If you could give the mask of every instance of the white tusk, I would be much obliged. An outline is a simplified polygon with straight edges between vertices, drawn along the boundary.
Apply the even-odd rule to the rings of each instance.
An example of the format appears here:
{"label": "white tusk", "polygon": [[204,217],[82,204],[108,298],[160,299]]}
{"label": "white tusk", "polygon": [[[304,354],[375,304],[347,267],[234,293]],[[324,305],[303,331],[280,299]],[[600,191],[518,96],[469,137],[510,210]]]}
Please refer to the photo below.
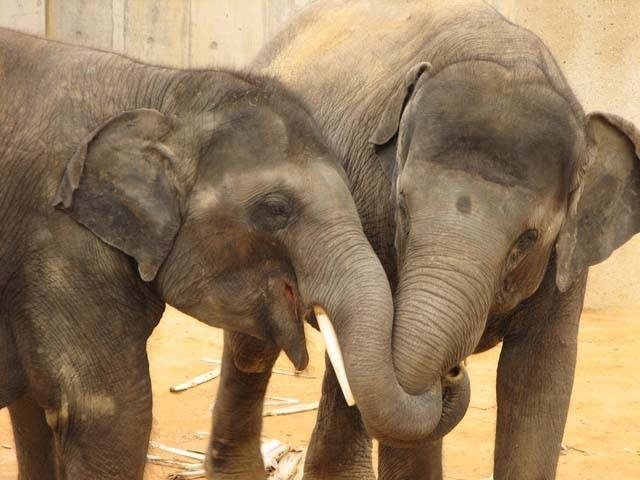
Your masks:
{"label": "white tusk", "polygon": [[355,401],[347,377],[342,354],[334,328],[326,312],[322,307],[315,305],[313,309],[319,328],[324,340],[327,353],[346,401],[349,406],[355,406]]}

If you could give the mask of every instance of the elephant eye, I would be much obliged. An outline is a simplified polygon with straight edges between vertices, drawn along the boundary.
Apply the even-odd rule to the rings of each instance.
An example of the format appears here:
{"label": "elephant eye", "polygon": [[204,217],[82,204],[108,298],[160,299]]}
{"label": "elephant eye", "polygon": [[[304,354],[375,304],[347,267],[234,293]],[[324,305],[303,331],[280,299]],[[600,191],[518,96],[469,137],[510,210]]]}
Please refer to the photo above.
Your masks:
{"label": "elephant eye", "polygon": [[536,229],[529,229],[522,234],[518,239],[516,243],[517,248],[522,251],[526,251],[530,249],[535,244],[538,239],[539,234]]}
{"label": "elephant eye", "polygon": [[511,269],[515,267],[521,261],[524,256],[536,243],[540,233],[535,229],[529,229],[522,233],[515,243],[510,253],[508,260],[508,268]]}
{"label": "elephant eye", "polygon": [[285,227],[289,222],[293,208],[293,203],[292,199],[285,195],[280,193],[272,193],[262,198],[254,204],[251,210],[251,219],[254,224],[262,229],[270,232],[274,232]]}

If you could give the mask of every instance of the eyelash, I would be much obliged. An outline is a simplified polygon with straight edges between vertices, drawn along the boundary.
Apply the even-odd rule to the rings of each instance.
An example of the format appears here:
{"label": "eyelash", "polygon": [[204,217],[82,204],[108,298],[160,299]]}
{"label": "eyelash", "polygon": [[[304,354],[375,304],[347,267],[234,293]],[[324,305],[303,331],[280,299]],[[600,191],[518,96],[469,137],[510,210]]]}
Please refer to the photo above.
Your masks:
{"label": "eyelash", "polygon": [[288,224],[292,214],[293,208],[291,199],[283,195],[274,194],[261,199],[258,203],[254,205],[253,210],[251,215],[253,222],[263,229],[269,231],[274,232],[283,228]]}
{"label": "eyelash", "polygon": [[511,251],[508,262],[509,268],[514,268],[529,250],[534,247],[539,237],[539,232],[535,229],[529,229],[522,233],[516,241]]}

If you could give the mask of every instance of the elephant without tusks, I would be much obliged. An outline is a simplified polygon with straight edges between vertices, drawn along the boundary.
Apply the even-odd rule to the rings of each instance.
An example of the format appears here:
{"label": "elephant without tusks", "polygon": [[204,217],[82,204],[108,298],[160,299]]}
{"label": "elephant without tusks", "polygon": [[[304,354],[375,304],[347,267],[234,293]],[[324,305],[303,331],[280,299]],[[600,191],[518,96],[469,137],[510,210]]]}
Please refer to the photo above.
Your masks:
{"label": "elephant without tusks", "polygon": [[[0,28],[0,408],[10,407],[21,480],[142,479],[151,424],[151,392],[145,342],[160,318],[166,302],[208,324],[244,334],[276,351],[282,347],[298,369],[307,365],[302,318],[310,305],[322,305],[332,318],[351,379],[372,368],[394,376],[391,360],[392,298],[385,272],[364,234],[343,170],[320,138],[315,123],[295,99],[274,80],[213,70],[183,71],[146,65],[114,54],[67,45]],[[353,381],[354,395],[364,397],[370,386]],[[373,348],[365,348],[360,339],[370,336]],[[371,400],[369,413],[374,421],[375,400]],[[257,369],[238,358],[239,366]]]}
{"label": "elephant without tusks", "polygon": [[[379,456],[379,479],[442,479],[441,438],[462,418],[469,401],[468,377],[458,363],[469,355],[503,342],[498,371],[497,394],[498,406],[494,479],[554,479],[573,381],[578,327],[588,267],[604,260],[640,229],[640,133],[631,123],[613,114],[584,113],[546,46],[532,32],[511,23],[482,1],[320,0],[309,6],[260,52],[254,64],[255,70],[279,78],[305,101],[344,166],[366,234],[383,263],[394,291],[393,359],[399,383],[408,396],[398,395],[402,408],[392,408],[392,396],[380,403],[387,426]],[[322,401],[305,468],[305,479],[372,479],[370,424],[344,403],[330,368],[325,377]],[[388,379],[375,373],[367,378],[373,390]],[[392,429],[411,421],[414,429]]]}

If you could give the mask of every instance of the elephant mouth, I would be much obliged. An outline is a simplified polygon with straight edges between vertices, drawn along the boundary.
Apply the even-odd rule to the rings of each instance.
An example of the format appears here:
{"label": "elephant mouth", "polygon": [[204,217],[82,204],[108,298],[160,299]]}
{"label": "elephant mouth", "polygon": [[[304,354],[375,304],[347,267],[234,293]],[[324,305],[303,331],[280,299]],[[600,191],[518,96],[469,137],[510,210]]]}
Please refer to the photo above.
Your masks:
{"label": "elephant mouth", "polygon": [[268,320],[266,324],[265,337],[283,350],[298,372],[308,367],[309,358],[304,330],[303,319],[301,312],[303,311],[299,296],[293,282],[289,279],[270,279],[268,283]]}
{"label": "elephant mouth", "polygon": [[313,305],[308,313],[302,316],[298,314],[301,310],[299,298],[292,286],[285,282],[284,289],[285,296],[291,315],[292,322],[296,324],[296,320],[302,318],[297,325],[280,325],[275,336],[272,335],[274,342],[282,348],[297,370],[305,370],[309,360],[303,326],[305,320],[312,326],[320,331],[325,344],[326,351],[337,378],[346,402],[350,406],[355,406],[355,401],[347,375],[342,352],[336,333],[331,320],[325,309],[319,305]]}

